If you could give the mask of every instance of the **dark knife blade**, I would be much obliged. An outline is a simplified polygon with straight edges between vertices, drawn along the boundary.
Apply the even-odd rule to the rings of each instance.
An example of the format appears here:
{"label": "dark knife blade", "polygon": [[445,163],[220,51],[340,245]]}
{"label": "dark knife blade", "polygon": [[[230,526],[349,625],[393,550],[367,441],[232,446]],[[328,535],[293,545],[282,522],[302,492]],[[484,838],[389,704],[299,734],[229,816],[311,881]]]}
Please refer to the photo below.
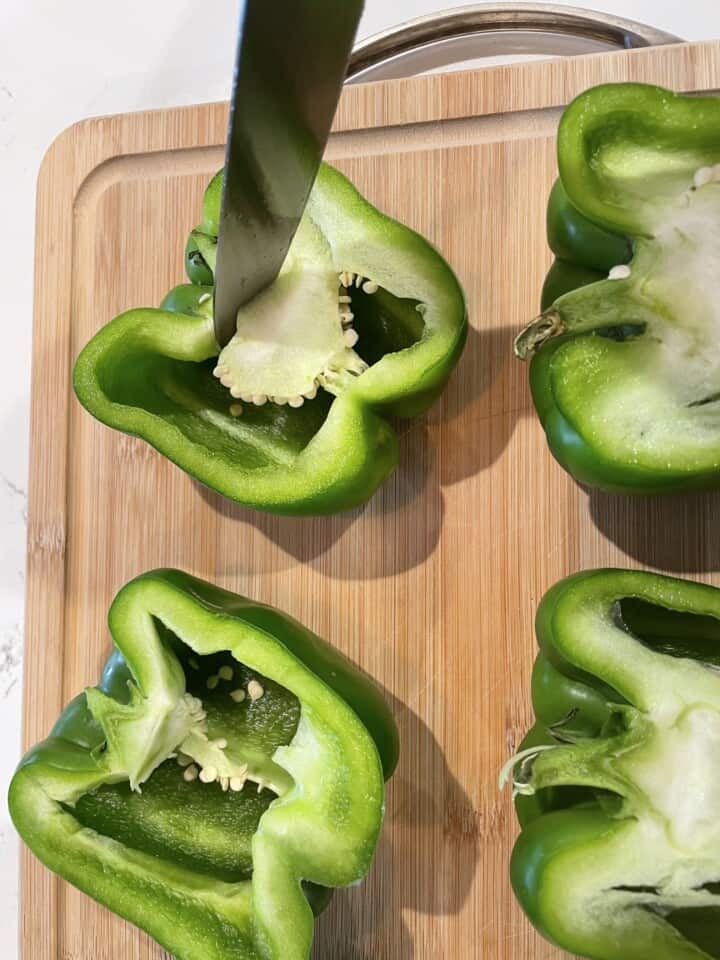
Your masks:
{"label": "dark knife blade", "polygon": [[244,0],[241,10],[239,37],[231,102],[215,280],[214,317],[216,339],[222,348],[235,335],[237,309],[276,279],[305,208],[331,128],[363,6],[363,0]]}

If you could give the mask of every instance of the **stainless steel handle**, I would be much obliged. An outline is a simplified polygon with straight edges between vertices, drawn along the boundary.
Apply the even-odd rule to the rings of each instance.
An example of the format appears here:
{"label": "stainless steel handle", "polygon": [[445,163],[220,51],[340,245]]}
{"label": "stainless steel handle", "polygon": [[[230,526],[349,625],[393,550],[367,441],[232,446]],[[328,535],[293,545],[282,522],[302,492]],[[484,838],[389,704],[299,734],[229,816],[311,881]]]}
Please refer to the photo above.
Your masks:
{"label": "stainless steel handle", "polygon": [[463,7],[420,18],[371,37],[355,46],[347,79],[352,83],[403,77],[479,58],[513,54],[567,55],[677,43],[682,41],[674,35],[634,21],[588,10],[552,4],[505,2]]}

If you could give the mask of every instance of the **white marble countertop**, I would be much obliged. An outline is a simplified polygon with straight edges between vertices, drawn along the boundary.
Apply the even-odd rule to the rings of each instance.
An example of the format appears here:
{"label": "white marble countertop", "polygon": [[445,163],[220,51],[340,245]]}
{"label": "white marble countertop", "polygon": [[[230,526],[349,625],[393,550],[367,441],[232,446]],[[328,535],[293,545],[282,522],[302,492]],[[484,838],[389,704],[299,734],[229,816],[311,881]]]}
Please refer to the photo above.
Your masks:
{"label": "white marble countertop", "polygon": [[[3,228],[3,279],[6,347],[0,353],[0,649],[0,786],[0,941],[4,960],[16,960],[18,844],[6,810],[5,791],[20,750],[21,673],[28,449],[35,179],[42,156],[53,137],[71,123],[87,116],[224,99],[228,95],[238,0],[212,0],[199,6],[195,0],[126,0],[121,4],[99,3],[95,0],[74,0],[70,8],[53,0],[28,0],[0,4],[0,209]],[[720,3],[710,0],[594,0],[604,11],[645,22],[687,39],[720,38]],[[361,30],[363,37],[403,20],[452,5],[453,0],[368,0]]]}

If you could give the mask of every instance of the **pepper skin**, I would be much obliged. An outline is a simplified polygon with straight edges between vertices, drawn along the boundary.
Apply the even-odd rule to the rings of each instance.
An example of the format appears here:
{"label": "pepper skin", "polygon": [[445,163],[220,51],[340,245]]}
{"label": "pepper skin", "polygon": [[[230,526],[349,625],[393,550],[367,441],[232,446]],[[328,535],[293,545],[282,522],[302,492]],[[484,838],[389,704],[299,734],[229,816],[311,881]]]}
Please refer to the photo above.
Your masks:
{"label": "pepper skin", "polygon": [[541,297],[541,309],[545,310],[553,304],[558,298],[571,291],[603,279],[605,275],[599,271],[587,268],[569,261],[556,259],[551,266],[545,280]]}
{"label": "pepper skin", "polygon": [[323,164],[289,255],[276,282],[239,310],[237,335],[221,352],[214,338],[212,292],[222,179],[219,173],[206,190],[202,222],[187,241],[186,268],[192,283],[172,290],[159,309],[138,309],[122,314],[103,327],[80,354],[73,377],[77,396],[93,416],[112,427],[143,438],[188,473],[231,500],[272,513],[306,515],[334,513],[364,504],[398,464],[398,439],[387,417],[421,414],[437,399],[461,354],[468,329],[464,295],[447,263],[422,237],[374,209],[339,172]]}
{"label": "pepper skin", "polygon": [[532,694],[536,723],[503,776],[511,775],[522,829],[511,858],[511,881],[516,895],[532,923],[551,941],[575,955],[598,960],[718,960],[720,947],[720,590],[706,585],[639,571],[597,570],[576,574],[553,587],[540,603],[535,624],[540,649],[533,674]]}
{"label": "pepper skin", "polygon": [[70,702],[47,739],[25,755],[10,785],[10,813],[23,840],[48,867],[152,936],[178,960],[307,960],[311,948],[314,912],[326,905],[332,888],[360,881],[371,863],[383,816],[383,779],[391,775],[397,760],[397,731],[378,689],[337,652],[291,618],[177,571],[161,570],[140,577],[122,588],[110,609],[109,624],[116,646],[99,683]]}
{"label": "pepper skin", "polygon": [[563,114],[558,137],[560,180],[551,194],[548,215],[549,242],[558,259],[545,282],[541,315],[518,336],[515,353],[532,361],[529,383],[553,455],[580,483],[610,491],[651,494],[720,485],[720,356],[716,349],[720,302],[717,274],[720,255],[720,99],[684,96],[642,84],[615,84],[593,88],[576,99]]}
{"label": "pepper skin", "polygon": [[627,263],[632,257],[632,246],[627,238],[598,226],[582,215],[571,202],[559,178],[553,186],[549,198],[546,224],[548,244],[557,259],[605,274],[617,264]]}

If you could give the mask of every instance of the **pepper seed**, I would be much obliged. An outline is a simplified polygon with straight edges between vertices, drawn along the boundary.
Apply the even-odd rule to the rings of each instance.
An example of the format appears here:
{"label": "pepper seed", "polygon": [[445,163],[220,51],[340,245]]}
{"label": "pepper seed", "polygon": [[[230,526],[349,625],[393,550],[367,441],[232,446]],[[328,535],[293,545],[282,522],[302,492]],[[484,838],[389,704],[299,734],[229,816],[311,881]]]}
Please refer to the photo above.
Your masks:
{"label": "pepper seed", "polygon": [[218,671],[218,675],[220,679],[225,680],[232,680],[234,673],[233,669],[230,665],[225,665],[220,667]]}
{"label": "pepper seed", "polygon": [[237,703],[241,703],[246,697],[246,692],[242,689],[237,689],[233,691],[228,695]]}
{"label": "pepper seed", "polygon": [[609,270],[608,279],[613,280],[626,279],[631,276],[631,268],[627,265],[618,265]]}
{"label": "pepper seed", "polygon": [[207,678],[206,684],[207,688],[211,690],[215,689],[218,685],[219,681],[219,675],[212,675]]}
{"label": "pepper seed", "polygon": [[247,684],[247,692],[251,700],[254,701],[259,700],[264,694],[264,690],[261,684],[257,680],[253,679]]}
{"label": "pepper seed", "polygon": [[695,173],[693,179],[693,183],[696,188],[702,187],[712,181],[713,177],[713,168],[708,166],[698,169]]}
{"label": "pepper seed", "polygon": [[231,791],[236,792],[241,792],[243,789],[245,783],[245,779],[240,777],[232,777],[229,782],[229,786]]}
{"label": "pepper seed", "polygon": [[191,782],[197,779],[199,773],[198,768],[194,763],[185,769],[183,775],[183,779],[187,782]]}
{"label": "pepper seed", "polygon": [[199,779],[204,783],[212,783],[218,778],[218,772],[216,768],[212,766],[209,766],[202,769],[199,774]]}

